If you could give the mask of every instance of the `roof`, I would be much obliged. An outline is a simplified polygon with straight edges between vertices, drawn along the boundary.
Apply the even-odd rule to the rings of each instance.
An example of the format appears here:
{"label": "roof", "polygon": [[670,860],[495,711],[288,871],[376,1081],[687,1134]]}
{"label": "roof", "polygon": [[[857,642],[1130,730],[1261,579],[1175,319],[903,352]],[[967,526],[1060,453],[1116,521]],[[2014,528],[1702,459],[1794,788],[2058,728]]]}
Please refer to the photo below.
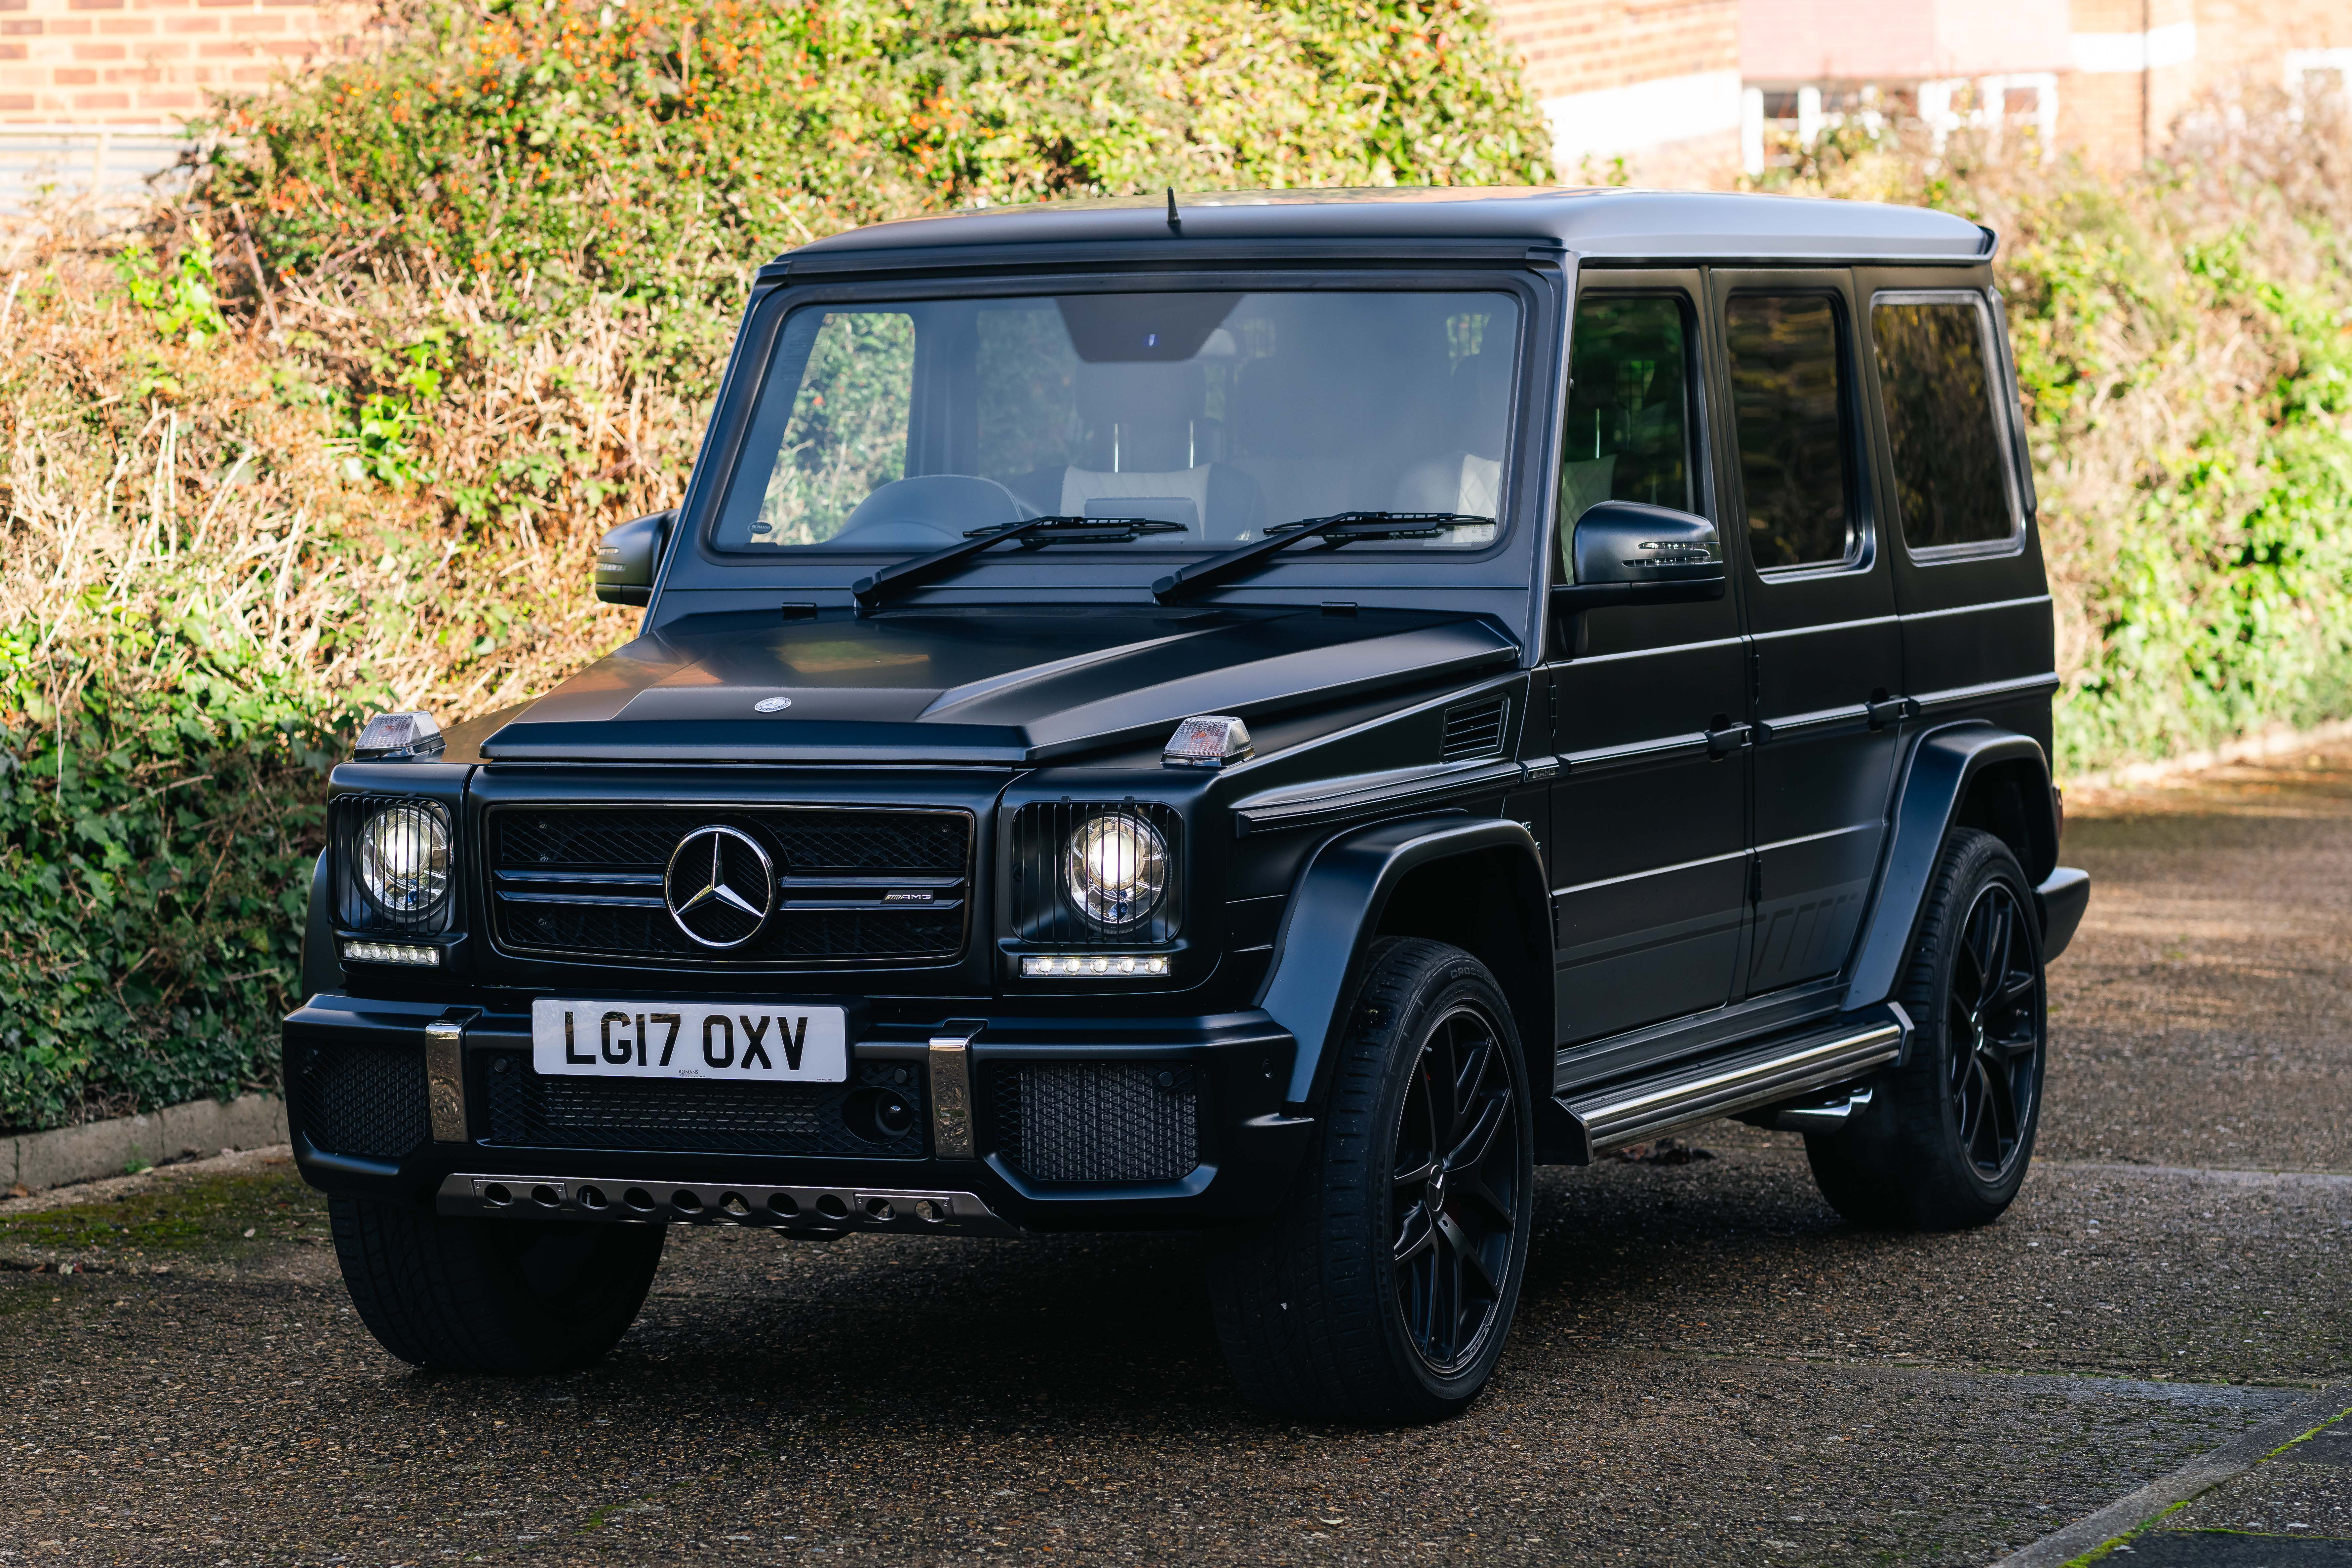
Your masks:
{"label": "roof", "polygon": [[837,235],[787,253],[793,265],[837,257],[836,265],[874,253],[1021,245],[1283,241],[1346,242],[1476,240],[1557,244],[1587,258],[1633,260],[1883,261],[1962,264],[1990,259],[1997,240],[1991,230],[1946,213],[1885,204],[1763,194],[1542,187],[1401,187],[1176,193],[1181,232],[1171,232],[1165,196],[1112,197],[961,212],[882,223]]}

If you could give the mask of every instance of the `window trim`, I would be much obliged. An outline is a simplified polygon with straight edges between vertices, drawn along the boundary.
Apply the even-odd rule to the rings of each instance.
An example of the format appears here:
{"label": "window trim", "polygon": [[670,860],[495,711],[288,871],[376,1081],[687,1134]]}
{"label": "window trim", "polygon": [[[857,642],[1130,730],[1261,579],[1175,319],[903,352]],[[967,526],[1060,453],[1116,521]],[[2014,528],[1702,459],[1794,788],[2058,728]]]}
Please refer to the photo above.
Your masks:
{"label": "window trim", "polygon": [[[1923,567],[2005,558],[2021,553],[2026,544],[2026,518],[2018,470],[2022,442],[2006,395],[2010,383],[1998,348],[2002,340],[1984,290],[1966,287],[1902,287],[1878,290],[1870,295],[1872,379],[1877,392],[1873,417],[1886,460],[1894,534],[1907,561]],[[2011,520],[2007,538],[1913,548],[1905,531],[1891,429],[1886,421],[1885,386],[1874,326],[1876,308],[1881,305],[1948,305],[1971,303],[1978,318],[1980,351],[1984,358],[1986,388],[1996,438],[2002,447],[1999,465]]]}
{"label": "window trim", "polygon": [[1719,539],[1723,528],[1712,467],[1713,445],[1706,419],[1706,367],[1700,342],[1705,329],[1702,298],[1692,287],[1662,283],[1651,286],[1580,287],[1570,308],[1567,359],[1569,373],[1564,383],[1551,481],[1551,505],[1557,516],[1547,569],[1547,585],[1567,584],[1567,558],[1572,548],[1574,523],[1559,506],[1562,469],[1567,460],[1567,421],[1573,401],[1573,371],[1576,317],[1590,300],[1659,298],[1677,306],[1682,318],[1687,461],[1695,502],[1691,513],[1716,525]]}
{"label": "window trim", "polygon": [[[1737,285],[1722,294],[1717,310],[1730,434],[1727,450],[1738,496],[1741,549],[1752,580],[1770,585],[1867,574],[1876,567],[1877,517],[1871,492],[1867,412],[1863,403],[1862,368],[1849,289],[1827,280],[1817,283],[1763,283]],[[1840,410],[1849,504],[1849,545],[1843,559],[1772,567],[1759,565],[1754,556],[1739,441],[1736,364],[1731,340],[1731,308],[1739,298],[1819,298],[1830,301],[1838,330],[1837,347],[1842,367]]]}

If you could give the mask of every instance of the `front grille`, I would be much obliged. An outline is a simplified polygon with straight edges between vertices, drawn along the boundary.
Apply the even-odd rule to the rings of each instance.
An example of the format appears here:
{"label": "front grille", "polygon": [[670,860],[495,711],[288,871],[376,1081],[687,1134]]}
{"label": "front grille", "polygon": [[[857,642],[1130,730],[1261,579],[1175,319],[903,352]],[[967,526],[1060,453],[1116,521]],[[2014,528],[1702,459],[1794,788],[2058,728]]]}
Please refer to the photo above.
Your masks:
{"label": "front grille", "polygon": [[[771,929],[748,947],[724,955],[739,960],[747,952],[770,962],[931,958],[954,956],[960,949],[963,917],[959,910],[905,915],[824,912],[805,916],[784,912],[771,919]],[[532,904],[501,909],[503,936],[512,946],[613,955],[654,955],[699,959],[711,956],[683,935],[656,899],[655,908]]]}
{"label": "front grille", "polygon": [[992,1117],[995,1147],[1006,1161],[1033,1179],[1050,1182],[1121,1183],[1176,1180],[1199,1166],[1197,1092],[1193,1070],[1183,1064],[1103,1062],[1003,1064],[993,1069]]}
{"label": "front grille", "polygon": [[484,1063],[490,1144],[515,1146],[663,1152],[919,1158],[924,1151],[924,1069],[918,1063],[870,1062],[856,1066],[850,1082],[838,1084],[753,1084],[685,1081],[542,1076],[531,1071],[527,1054],[500,1052]]}
{"label": "front grille", "polygon": [[[1182,859],[1180,815],[1170,806],[1147,802],[1078,802],[1064,801],[1031,803],[1020,809],[1012,827],[1010,866],[1015,934],[1022,942],[1034,947],[1067,947],[1087,952],[1161,947],[1173,941],[1180,929]],[[1109,925],[1079,907],[1069,890],[1066,861],[1074,836],[1088,818],[1104,815],[1134,818],[1156,831],[1166,847],[1166,890],[1160,903],[1146,915],[1122,925]]]}
{"label": "front grille", "polygon": [[296,1064],[295,1093],[305,1135],[321,1152],[386,1160],[404,1156],[426,1140],[431,1131],[422,1047],[342,1044],[302,1048]]}
{"label": "front grille", "polygon": [[1461,706],[1445,711],[1440,759],[1450,762],[1497,756],[1503,748],[1507,701],[1499,696],[1492,700]]}
{"label": "front grille", "polygon": [[[495,808],[487,819],[496,930],[500,945],[516,950],[608,959],[632,957],[733,967],[936,962],[959,956],[967,942],[972,818],[963,811],[647,807],[571,808],[517,806]],[[682,838],[711,825],[732,828],[756,841],[771,863],[777,886],[775,910],[751,940],[720,950],[706,946],[681,930],[664,902],[663,873]],[[732,940],[736,931],[705,931]]]}

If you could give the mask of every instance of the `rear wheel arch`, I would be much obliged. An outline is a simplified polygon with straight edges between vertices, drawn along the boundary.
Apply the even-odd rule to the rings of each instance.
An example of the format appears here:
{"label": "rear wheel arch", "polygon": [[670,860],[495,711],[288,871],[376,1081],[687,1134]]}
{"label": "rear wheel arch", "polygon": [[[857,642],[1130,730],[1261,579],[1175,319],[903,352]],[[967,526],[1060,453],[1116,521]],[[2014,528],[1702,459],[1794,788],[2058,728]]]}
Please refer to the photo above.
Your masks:
{"label": "rear wheel arch", "polygon": [[[1849,1010],[1879,1003],[1893,995],[1928,894],[1931,878],[1948,835],[1959,828],[1979,828],[2007,843],[2033,884],[2049,874],[2056,857],[2056,831],[2047,754],[2034,739],[1982,721],[1963,721],[1929,732],[1914,746],[1903,767],[1889,843],[1853,962],[1844,1004]],[[2025,846],[2023,852],[2000,828],[2003,821]]]}
{"label": "rear wheel arch", "polygon": [[2005,843],[2032,883],[2039,884],[2057,866],[2058,844],[2047,769],[2032,758],[2022,757],[1988,763],[1970,775],[1949,823],[1952,828],[1971,828],[1990,833]]}

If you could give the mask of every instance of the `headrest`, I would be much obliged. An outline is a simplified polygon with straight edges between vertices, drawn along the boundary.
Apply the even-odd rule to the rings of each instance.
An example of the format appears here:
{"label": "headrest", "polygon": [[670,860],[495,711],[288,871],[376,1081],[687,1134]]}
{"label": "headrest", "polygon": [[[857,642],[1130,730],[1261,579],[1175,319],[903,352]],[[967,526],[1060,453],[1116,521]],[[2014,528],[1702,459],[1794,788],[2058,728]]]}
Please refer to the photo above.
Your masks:
{"label": "headrest", "polygon": [[1170,425],[1204,416],[1207,377],[1198,361],[1081,363],[1076,369],[1076,388],[1077,407],[1089,423],[1100,426],[1110,422],[1145,425]]}

